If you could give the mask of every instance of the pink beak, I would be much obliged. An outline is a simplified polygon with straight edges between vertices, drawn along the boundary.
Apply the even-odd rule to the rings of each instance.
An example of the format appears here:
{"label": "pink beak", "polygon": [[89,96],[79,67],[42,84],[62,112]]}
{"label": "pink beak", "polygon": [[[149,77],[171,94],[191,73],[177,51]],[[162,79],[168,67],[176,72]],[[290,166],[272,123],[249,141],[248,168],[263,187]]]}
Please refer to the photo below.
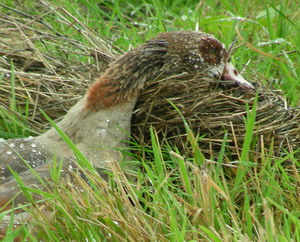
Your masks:
{"label": "pink beak", "polygon": [[244,79],[235,68],[231,62],[226,62],[224,70],[222,75],[222,79],[225,80],[229,80],[234,81],[241,87],[245,89],[254,89],[254,86],[249,82]]}

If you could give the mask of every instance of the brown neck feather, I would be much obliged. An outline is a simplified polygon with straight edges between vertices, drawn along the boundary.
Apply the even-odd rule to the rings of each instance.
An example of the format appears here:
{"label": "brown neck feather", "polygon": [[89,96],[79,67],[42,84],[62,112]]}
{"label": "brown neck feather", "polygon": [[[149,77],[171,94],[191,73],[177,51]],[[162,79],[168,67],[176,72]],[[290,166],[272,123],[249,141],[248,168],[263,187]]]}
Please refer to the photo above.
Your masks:
{"label": "brown neck feather", "polygon": [[104,75],[100,77],[98,81],[91,85],[88,91],[85,106],[86,109],[98,110],[96,109],[100,108],[109,108],[121,102],[127,101],[125,97],[122,98],[111,84],[112,80],[107,77]]}
{"label": "brown neck feather", "polygon": [[105,72],[88,90],[85,108],[88,109],[110,108],[120,103],[133,100],[138,94],[143,87],[146,81],[150,81],[157,77],[162,72],[162,68],[164,64],[165,56],[167,49],[167,44],[161,40],[152,40],[151,42],[147,42],[139,47],[128,52],[112,63],[110,67]]}

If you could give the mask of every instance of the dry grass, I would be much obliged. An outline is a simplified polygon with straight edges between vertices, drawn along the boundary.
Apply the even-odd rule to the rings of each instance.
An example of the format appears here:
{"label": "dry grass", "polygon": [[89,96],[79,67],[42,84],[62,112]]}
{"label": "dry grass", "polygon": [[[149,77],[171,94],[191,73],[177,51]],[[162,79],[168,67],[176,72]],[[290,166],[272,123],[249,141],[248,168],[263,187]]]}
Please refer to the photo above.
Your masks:
{"label": "dry grass", "polygon": [[[38,133],[49,126],[38,109],[44,110],[53,119],[58,121],[65,113],[85,92],[90,83],[97,78],[100,74],[117,55],[113,50],[118,49],[99,36],[95,36],[89,29],[81,30],[87,44],[74,40],[45,27],[42,21],[30,28],[32,20],[28,18],[17,19],[7,16],[2,16],[0,34],[0,71],[4,74],[1,82],[0,103],[9,111],[9,106],[11,99],[11,75],[14,75],[16,103],[22,110],[29,101],[29,120],[32,128]],[[182,151],[186,145],[186,132],[181,118],[177,111],[170,105],[169,100],[178,107],[194,132],[203,136],[200,143],[207,155],[214,155],[214,150],[219,151],[225,132],[228,132],[228,142],[232,153],[238,156],[243,143],[245,131],[245,118],[247,114],[246,104],[250,110],[256,93],[235,87],[231,84],[199,76],[182,75],[175,77],[170,77],[150,82],[140,96],[133,115],[132,130],[133,137],[141,144],[150,144],[149,128],[151,124],[156,130],[163,143],[168,142],[177,145]],[[251,150],[259,157],[261,147],[273,145],[278,153],[284,148],[290,151],[300,146],[300,109],[289,108],[285,99],[280,91],[270,89],[257,85],[258,95],[257,121],[254,134],[260,142]],[[11,63],[14,67],[13,74]]]}
{"label": "dry grass", "polygon": [[[299,149],[300,139],[300,108],[289,108],[282,92],[258,84],[258,103],[253,141],[249,163],[264,159],[259,169],[250,167],[244,159],[239,159],[245,136],[247,111],[252,109],[256,93],[238,88],[233,85],[204,77],[182,75],[151,81],[141,94],[133,115],[132,134],[141,145],[150,144],[149,125],[154,126],[159,137],[149,149],[155,159],[142,160],[144,170],[136,175],[134,182],[128,179],[117,165],[112,167],[109,183],[96,174],[87,172],[87,181],[74,172],[71,179],[59,179],[59,170],[54,170],[53,182],[47,193],[40,192],[46,201],[41,205],[34,202],[28,209],[33,217],[23,229],[24,234],[33,240],[39,238],[57,241],[77,240],[119,240],[123,239],[144,241],[155,240],[163,241],[178,240],[237,240],[275,240],[279,238],[299,238],[299,222],[298,218],[299,192],[298,157],[293,157],[293,149]],[[3,109],[21,119],[28,110],[28,122],[35,135],[42,132],[50,126],[38,109],[44,110],[54,121],[59,121],[66,112],[85,92],[90,83],[95,80],[112,60],[121,52],[115,45],[86,26],[62,8],[40,1],[42,8],[48,11],[35,16],[20,12],[16,16],[0,13],[0,114]],[[188,141],[182,118],[169,101],[178,107],[194,132],[200,136]],[[200,167],[197,154],[188,155],[194,144],[208,157],[220,155],[204,161]],[[172,151],[165,160],[161,144],[176,144],[181,152]],[[45,15],[53,17],[52,25],[61,24],[68,33],[62,32],[43,21]],[[227,141],[226,152],[219,151],[227,131]],[[72,30],[82,36],[80,41],[72,39]],[[280,159],[271,159],[286,150],[290,151]],[[14,100],[14,92],[17,110],[11,109],[11,104]],[[293,160],[282,169],[282,161]]]}
{"label": "dry grass", "polygon": [[[108,62],[115,58],[115,55],[111,52],[113,48],[108,44],[104,44],[105,40],[98,36],[94,36],[92,31],[87,29],[81,31],[83,35],[88,34],[85,39],[87,44],[74,40],[45,27],[44,25],[38,23],[34,25],[35,29],[31,26],[32,22],[30,18],[26,18],[16,19],[2,14],[0,21],[1,25],[0,33],[0,72],[3,73],[0,90],[0,104],[9,111],[9,105],[11,101],[12,86],[11,77],[14,74],[16,103],[19,108],[24,109],[27,101],[29,104],[29,121],[33,129],[38,132],[48,126],[39,109],[44,110],[52,119],[57,120],[61,118],[66,112],[85,92],[90,83],[100,76],[102,71],[107,67]],[[14,67],[12,71],[12,62]]]}
{"label": "dry grass", "polygon": [[[175,144],[183,149],[186,145],[186,131],[183,123],[177,111],[170,105],[169,100],[178,107],[188,122],[191,129],[197,134],[204,135],[201,139],[200,145],[205,153],[209,154],[213,154],[215,150],[219,152],[226,130],[228,133],[228,137],[227,141],[231,148],[231,152],[239,155],[245,137],[246,129],[245,120],[247,116],[247,111],[246,104],[251,111],[255,96],[255,92],[250,90],[242,90],[241,88],[233,87],[228,83],[207,78],[195,77],[184,75],[179,78],[168,78],[164,80],[158,80],[151,83],[140,96],[133,117],[133,133],[141,143],[150,144],[149,127],[152,125],[157,131],[162,141]],[[272,90],[265,87],[257,86],[258,96],[258,106],[256,110],[256,124],[254,134],[256,138],[262,142],[268,147],[272,144],[279,153],[282,148],[296,149],[300,143],[300,109],[289,108],[285,99],[280,91],[276,90]],[[258,156],[260,153],[260,148],[262,144],[258,142],[256,147],[251,150]]]}

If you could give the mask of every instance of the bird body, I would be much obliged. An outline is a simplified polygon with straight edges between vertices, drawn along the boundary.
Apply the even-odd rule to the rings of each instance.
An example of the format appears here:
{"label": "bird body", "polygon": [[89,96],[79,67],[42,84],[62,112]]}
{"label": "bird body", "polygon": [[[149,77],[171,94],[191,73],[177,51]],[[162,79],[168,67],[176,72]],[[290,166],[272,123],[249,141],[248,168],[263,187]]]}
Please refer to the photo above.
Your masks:
{"label": "bird body", "polygon": [[[86,96],[68,111],[64,119],[57,124],[60,129],[66,133],[81,152],[83,153],[93,166],[103,168],[107,167],[107,162],[120,161],[126,159],[120,150],[127,147],[127,143],[130,133],[130,127],[131,113],[135,102],[126,102],[113,107],[101,109],[97,111],[85,108]],[[58,133],[55,128],[52,128],[40,136],[34,137],[4,140],[0,141],[0,181],[0,207],[5,205],[13,195],[17,193],[18,183],[12,178],[9,167],[20,175],[25,185],[39,184],[38,180],[29,168],[29,166],[33,168],[38,175],[43,179],[50,178],[50,172],[49,165],[54,159],[65,162],[65,169],[68,169],[68,165],[72,166],[76,160],[72,150]],[[20,195],[15,202],[21,202],[26,199]]]}

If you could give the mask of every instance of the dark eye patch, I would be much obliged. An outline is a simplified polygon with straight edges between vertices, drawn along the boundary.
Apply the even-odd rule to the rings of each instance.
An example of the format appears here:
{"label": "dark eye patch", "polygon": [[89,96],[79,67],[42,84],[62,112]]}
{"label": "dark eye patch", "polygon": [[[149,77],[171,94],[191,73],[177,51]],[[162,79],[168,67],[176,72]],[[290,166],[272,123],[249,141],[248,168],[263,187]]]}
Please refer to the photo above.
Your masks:
{"label": "dark eye patch", "polygon": [[210,48],[209,50],[208,48],[208,53],[213,54],[218,54],[218,52],[219,50],[215,48]]}
{"label": "dark eye patch", "polygon": [[217,40],[213,38],[207,37],[205,38],[201,38],[200,41],[199,48],[201,55],[204,59],[207,62],[212,65],[215,65],[220,64],[221,61],[224,54],[224,49],[221,43]]}

